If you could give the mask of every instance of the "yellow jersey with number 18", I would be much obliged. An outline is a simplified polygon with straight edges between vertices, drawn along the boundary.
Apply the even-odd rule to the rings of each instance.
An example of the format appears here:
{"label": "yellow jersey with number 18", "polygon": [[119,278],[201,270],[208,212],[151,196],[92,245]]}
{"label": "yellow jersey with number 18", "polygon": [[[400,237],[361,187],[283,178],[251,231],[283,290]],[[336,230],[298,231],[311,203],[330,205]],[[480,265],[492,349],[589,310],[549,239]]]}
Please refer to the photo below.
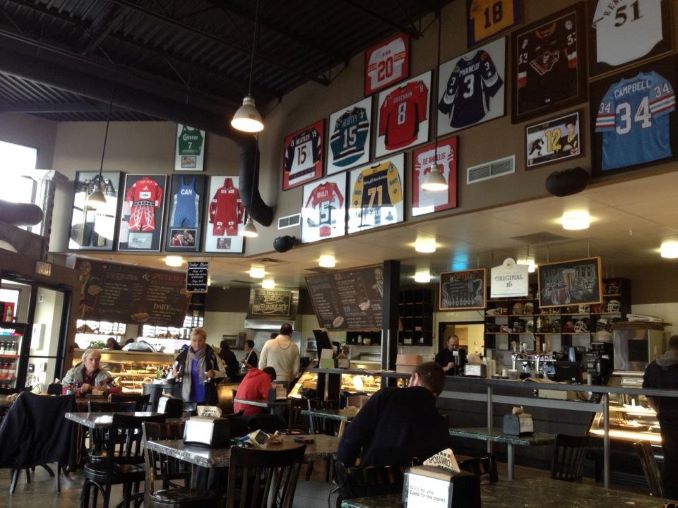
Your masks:
{"label": "yellow jersey with number 18", "polygon": [[514,17],[515,0],[472,0],[468,15],[473,24],[474,37],[472,39],[476,42],[489,37],[501,31],[510,26],[515,22]]}

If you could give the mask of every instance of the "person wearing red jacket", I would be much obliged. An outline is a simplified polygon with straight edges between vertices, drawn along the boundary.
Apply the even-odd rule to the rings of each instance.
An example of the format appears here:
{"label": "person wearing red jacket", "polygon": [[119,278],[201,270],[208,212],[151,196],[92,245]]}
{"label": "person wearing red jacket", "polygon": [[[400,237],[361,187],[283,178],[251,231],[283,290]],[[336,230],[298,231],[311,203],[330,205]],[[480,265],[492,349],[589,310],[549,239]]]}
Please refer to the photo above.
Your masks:
{"label": "person wearing red jacket", "polygon": [[[267,367],[262,370],[255,368],[250,368],[238,387],[235,397],[236,399],[256,401],[259,400],[266,400],[273,381],[276,379],[276,373],[274,368]],[[245,404],[234,403],[234,413],[242,411],[244,416],[249,416],[257,414],[261,412],[262,408],[257,407]]]}

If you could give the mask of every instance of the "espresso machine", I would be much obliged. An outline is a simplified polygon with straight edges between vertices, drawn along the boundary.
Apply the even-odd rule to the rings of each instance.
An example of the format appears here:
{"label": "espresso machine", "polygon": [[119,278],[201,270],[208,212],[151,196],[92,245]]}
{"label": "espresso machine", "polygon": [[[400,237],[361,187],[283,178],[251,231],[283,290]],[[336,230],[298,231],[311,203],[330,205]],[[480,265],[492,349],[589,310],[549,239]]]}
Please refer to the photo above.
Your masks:
{"label": "espresso machine", "polygon": [[592,342],[590,350],[583,354],[582,361],[582,367],[583,371],[591,376],[591,383],[598,385],[607,385],[610,376],[613,370],[613,344],[610,342]]}

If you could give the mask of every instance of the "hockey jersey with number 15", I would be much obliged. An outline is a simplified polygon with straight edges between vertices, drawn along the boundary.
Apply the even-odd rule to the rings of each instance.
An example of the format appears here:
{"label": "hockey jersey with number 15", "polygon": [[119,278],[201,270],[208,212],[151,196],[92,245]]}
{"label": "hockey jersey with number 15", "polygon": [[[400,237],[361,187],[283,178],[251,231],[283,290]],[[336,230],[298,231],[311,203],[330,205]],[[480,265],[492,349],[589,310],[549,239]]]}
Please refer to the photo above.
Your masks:
{"label": "hockey jersey with number 15", "polygon": [[306,203],[304,208],[310,208],[317,209],[318,215],[317,225],[319,228],[319,237],[326,237],[331,235],[331,224],[336,221],[336,217],[332,218],[332,210],[341,209],[344,202],[344,198],[338,186],[333,182],[327,182],[317,186],[312,190]]}
{"label": "hockey jersey with number 15", "polygon": [[316,166],[319,162],[322,154],[322,136],[314,126],[300,132],[289,141],[285,149],[283,164],[283,170],[288,173],[288,183],[291,184],[304,181],[312,178],[316,171]]}

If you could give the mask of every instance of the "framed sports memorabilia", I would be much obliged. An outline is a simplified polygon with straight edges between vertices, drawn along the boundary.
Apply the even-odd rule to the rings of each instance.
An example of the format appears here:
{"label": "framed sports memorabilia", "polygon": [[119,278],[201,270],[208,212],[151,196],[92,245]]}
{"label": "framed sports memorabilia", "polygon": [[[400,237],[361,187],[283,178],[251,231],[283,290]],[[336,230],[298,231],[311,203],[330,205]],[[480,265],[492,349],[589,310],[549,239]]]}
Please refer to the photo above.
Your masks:
{"label": "framed sports memorabilia", "polygon": [[559,117],[526,127],[526,165],[528,169],[543,165],[548,164],[583,155],[583,137],[581,133],[581,119],[583,115],[583,111],[575,111]]}
{"label": "framed sports memorabilia", "polygon": [[580,2],[528,26],[520,28],[512,33],[512,67],[514,75],[513,80],[512,121],[515,123],[581,102],[586,99],[586,32],[584,26],[584,4]]}
{"label": "framed sports memorabilia", "polygon": [[468,46],[471,47],[482,41],[505,31],[521,23],[521,4],[520,0],[466,0],[467,10],[467,30]]}
{"label": "framed sports memorabilia", "polygon": [[283,179],[282,190],[288,190],[321,177],[323,169],[323,150],[325,123],[324,119],[288,135],[284,138],[283,161]]}
{"label": "framed sports memorabilia", "polygon": [[484,309],[486,305],[486,268],[451,272],[444,272],[440,274],[439,297],[439,307],[440,311],[447,310],[478,309]]}
{"label": "framed sports memorabilia", "polygon": [[478,124],[505,115],[505,76],[506,38],[501,38],[449,61],[441,65],[438,73],[437,124],[438,134],[445,134]]}
{"label": "framed sports memorabilia", "polygon": [[601,259],[597,257],[587,258],[539,265],[537,270],[538,274],[539,296],[539,308],[557,307],[565,305],[573,305],[596,304],[602,302]]}
{"label": "framed sports memorabilia", "polygon": [[175,171],[203,171],[204,167],[204,155],[206,134],[204,130],[197,129],[184,124],[177,124],[175,151]]}
{"label": "framed sports memorabilia", "polygon": [[205,179],[204,175],[188,174],[176,174],[171,176],[171,190],[168,196],[169,215],[167,223],[165,249],[169,251],[196,252],[200,250],[203,222],[202,214],[204,209],[205,185]]}
{"label": "framed sports memorabilia", "polygon": [[370,139],[372,112],[372,98],[369,97],[332,114],[329,121],[329,143],[327,169],[327,174],[330,175],[369,162],[370,156]]}
{"label": "framed sports memorabilia", "polygon": [[[88,250],[111,251],[114,247],[114,238],[118,216],[118,198],[120,190],[122,173],[105,171],[100,176],[99,171],[82,171],[76,173],[73,205],[68,248],[72,250]],[[86,200],[98,188],[103,192],[106,203],[95,207]]]}
{"label": "framed sports memorabilia", "polygon": [[677,118],[675,110],[676,102],[674,88],[676,81],[676,61],[674,57],[669,57],[593,82],[590,89],[593,128],[592,144],[592,175],[601,176],[610,174],[674,157],[678,154]]}
{"label": "framed sports memorabilia", "polygon": [[379,157],[417,145],[428,141],[429,127],[429,108],[431,77],[431,70],[400,84],[379,93],[378,129],[376,143],[375,156]]}
{"label": "framed sports memorabilia", "polygon": [[671,1],[667,0],[589,0],[589,39],[591,46],[589,53],[589,76],[593,78],[643,60],[671,52],[673,48]]}
{"label": "framed sports memorabilia", "polygon": [[352,170],[350,174],[349,192],[351,193],[348,214],[348,233],[354,233],[404,221],[404,169],[405,157],[402,153],[391,158],[376,162],[375,164]]}
{"label": "framed sports memorabilia", "polygon": [[161,246],[162,228],[162,220],[165,206],[166,194],[166,185],[167,179],[166,175],[132,175],[128,174],[125,178],[124,196],[120,224],[118,244],[118,251],[159,251]]}
{"label": "framed sports memorabilia", "polygon": [[[418,148],[413,151],[412,172],[412,196],[412,215],[417,216],[457,207],[457,182],[458,160],[458,146],[459,140],[456,135]],[[422,184],[434,163],[442,165],[444,178],[448,185],[447,191],[427,191],[422,189]]]}
{"label": "framed sports memorabilia", "polygon": [[346,229],[346,175],[344,173],[330,176],[304,186],[302,208],[302,243],[308,243],[329,238],[344,236]]}
{"label": "framed sports memorabilia", "polygon": [[244,252],[244,239],[242,232],[245,221],[245,210],[239,193],[239,177],[231,176],[212,176],[209,180],[209,190],[207,194],[209,198],[208,216],[205,231],[205,243],[204,248],[205,252],[240,253]]}
{"label": "framed sports memorabilia", "polygon": [[409,77],[410,67],[410,37],[404,33],[398,33],[368,49],[365,53],[365,68],[364,89],[366,97],[384,88]]}

